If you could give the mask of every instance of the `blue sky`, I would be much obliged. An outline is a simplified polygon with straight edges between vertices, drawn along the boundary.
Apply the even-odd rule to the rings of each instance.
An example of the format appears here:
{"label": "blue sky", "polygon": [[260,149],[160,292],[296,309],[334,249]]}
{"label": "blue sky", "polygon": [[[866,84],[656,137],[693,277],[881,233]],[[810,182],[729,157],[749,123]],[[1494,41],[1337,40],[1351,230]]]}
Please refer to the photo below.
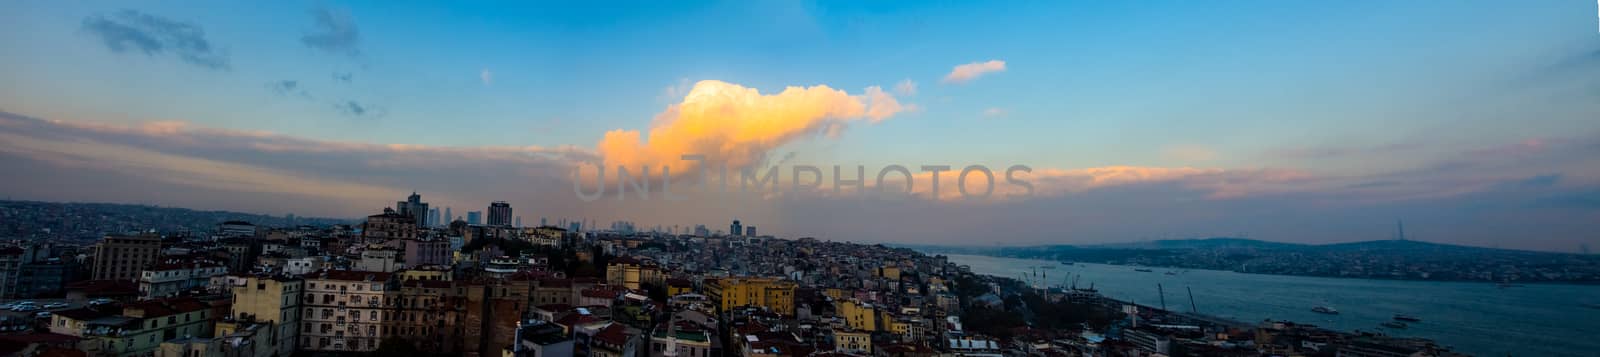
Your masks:
{"label": "blue sky", "polygon": [[[45,120],[132,126],[179,120],[189,128],[258,132],[331,143],[407,144],[431,147],[541,146],[593,151],[608,130],[647,131],[700,80],[716,80],[773,94],[789,86],[825,86],[855,95],[880,86],[908,108],[885,120],[849,122],[839,134],[787,138],[765,151],[771,158],[793,153],[797,162],[825,165],[1018,164],[1065,170],[1121,166],[1241,171],[1290,170],[1324,179],[1361,180],[1420,172],[1455,184],[1554,175],[1568,196],[1583,197],[1596,183],[1584,143],[1600,135],[1595,119],[1597,31],[1593,4],[1582,2],[1437,1],[1019,2],[644,2],[583,5],[522,3],[420,4],[381,2],[178,2],[118,3],[21,1],[0,4],[0,18],[11,30],[0,36],[0,111]],[[169,43],[163,52],[117,51],[91,23],[128,23],[124,10],[202,31],[210,64],[187,60]],[[1540,164],[1461,173],[1438,169],[1480,151],[1518,147],[1578,150]],[[960,84],[942,81],[959,64],[1003,60],[1006,68]],[[1196,223],[1192,231],[1243,232],[1236,222]],[[791,221],[790,208],[773,208],[771,220]],[[893,91],[903,81],[915,82],[916,93]],[[40,192],[14,188],[8,193],[54,198]],[[335,40],[330,46],[307,43],[314,35]],[[1128,239],[1110,229],[1096,240]],[[1436,189],[1448,184],[1431,180],[1416,186]],[[383,183],[403,188],[421,185],[402,181]],[[1294,191],[1332,193],[1321,186]],[[552,203],[548,210],[582,210]],[[361,214],[334,209],[316,214]]]}

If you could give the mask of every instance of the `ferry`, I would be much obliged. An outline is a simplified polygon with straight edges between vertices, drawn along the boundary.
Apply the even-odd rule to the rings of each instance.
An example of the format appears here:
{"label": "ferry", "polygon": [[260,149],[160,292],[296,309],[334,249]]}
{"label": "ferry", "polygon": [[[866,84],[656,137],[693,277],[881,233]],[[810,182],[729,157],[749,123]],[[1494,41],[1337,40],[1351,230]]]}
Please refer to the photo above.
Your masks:
{"label": "ferry", "polygon": [[1137,268],[1133,270],[1137,272],[1152,272],[1153,270],[1145,268]]}
{"label": "ferry", "polygon": [[1402,314],[1394,314],[1393,319],[1398,321],[1413,322],[1421,322],[1420,318],[1415,317],[1410,315]]}
{"label": "ferry", "polygon": [[1402,322],[1394,321],[1385,322],[1380,324],[1381,326],[1389,328],[1398,329],[1403,329],[1407,328],[1407,324]]}
{"label": "ferry", "polygon": [[1316,306],[1311,309],[1311,311],[1324,314],[1336,315],[1339,314],[1339,311],[1333,308],[1325,306]]}

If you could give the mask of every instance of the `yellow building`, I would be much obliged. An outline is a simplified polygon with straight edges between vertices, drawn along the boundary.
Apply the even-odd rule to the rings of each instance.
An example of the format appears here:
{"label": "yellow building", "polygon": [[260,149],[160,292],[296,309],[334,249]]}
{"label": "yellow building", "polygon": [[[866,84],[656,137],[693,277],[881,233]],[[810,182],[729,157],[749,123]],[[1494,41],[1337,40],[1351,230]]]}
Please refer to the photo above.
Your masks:
{"label": "yellow building", "polygon": [[629,289],[640,289],[641,281],[641,267],[637,262],[627,257],[619,257],[609,262],[606,268],[606,280],[608,284],[626,287]]}
{"label": "yellow building", "polygon": [[900,271],[899,267],[893,266],[886,266],[878,269],[879,276],[892,280],[900,280]]}
{"label": "yellow building", "polygon": [[667,289],[667,296],[677,296],[683,294],[693,293],[694,289],[693,282],[686,279],[667,279],[666,283]]}
{"label": "yellow building", "polygon": [[835,347],[834,350],[840,352],[848,352],[872,354],[872,347],[870,333],[864,331],[833,329]]}
{"label": "yellow building", "polygon": [[724,278],[705,285],[706,295],[719,303],[722,312],[733,308],[744,306],[757,306],[767,308],[778,314],[786,316],[794,316],[794,297],[797,286],[796,282],[774,278]]}
{"label": "yellow building", "polygon": [[[277,331],[266,335],[276,336],[277,342],[261,348],[277,350],[273,352],[285,355],[293,353],[296,349],[301,323],[301,306],[304,287],[303,279],[296,278],[268,277],[246,277],[240,279],[231,286],[232,301],[230,318],[235,321],[265,323]],[[233,333],[229,331],[222,334]]]}
{"label": "yellow building", "polygon": [[877,311],[869,304],[860,302],[852,299],[836,301],[835,305],[837,313],[844,318],[851,329],[863,331],[878,331],[878,326],[877,321],[879,318]]}
{"label": "yellow building", "polygon": [[125,306],[120,316],[100,313],[86,308],[66,311],[53,315],[50,325],[52,333],[76,333],[72,336],[82,338],[75,347],[91,356],[142,357],[153,356],[160,349],[162,342],[184,336],[211,337],[213,325],[210,305],[190,297],[142,301]]}
{"label": "yellow building", "polygon": [[452,272],[448,270],[429,269],[431,270],[407,270],[399,272],[401,281],[425,280],[442,281],[448,281],[452,280]]}
{"label": "yellow building", "polygon": [[825,296],[827,296],[835,300],[841,300],[845,298],[845,292],[843,289],[835,288],[826,288],[824,291]]}
{"label": "yellow building", "polygon": [[642,262],[633,258],[624,256],[612,259],[607,263],[606,272],[606,279],[608,284],[621,286],[631,289],[641,289],[641,284],[648,284],[659,287],[663,285],[665,276],[657,266],[652,263]]}
{"label": "yellow building", "polygon": [[888,326],[888,330],[895,335],[900,336],[903,341],[921,341],[923,338],[923,327],[922,320],[908,317],[901,317],[899,318],[893,318],[885,321]]}

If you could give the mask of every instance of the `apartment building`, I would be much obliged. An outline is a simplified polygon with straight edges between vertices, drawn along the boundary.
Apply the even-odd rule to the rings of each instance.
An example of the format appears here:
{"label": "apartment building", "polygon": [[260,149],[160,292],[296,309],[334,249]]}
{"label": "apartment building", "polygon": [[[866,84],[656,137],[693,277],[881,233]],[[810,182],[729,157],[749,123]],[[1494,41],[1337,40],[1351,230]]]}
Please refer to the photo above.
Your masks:
{"label": "apartment building", "polygon": [[399,286],[393,274],[383,272],[325,270],[304,275],[305,286],[302,302],[301,340],[300,345],[302,351],[322,352],[374,352],[384,336],[384,320],[393,312],[395,298],[399,295]]}
{"label": "apartment building", "polygon": [[[235,282],[229,287],[233,299],[230,316],[223,320],[236,326],[230,328],[237,331],[251,330],[264,335],[267,340],[271,341],[265,349],[271,351],[262,353],[272,356],[287,356],[294,353],[299,345],[302,326],[302,304],[305,286],[304,279],[284,277],[245,277],[238,279],[231,279]],[[242,327],[252,323],[269,325],[263,331]],[[225,325],[219,322],[219,331]]]}
{"label": "apartment building", "polygon": [[413,342],[418,350],[430,353],[453,354],[460,353],[464,349],[463,324],[468,314],[464,288],[450,281],[419,279],[402,281],[395,311],[386,322],[389,328],[385,335],[398,337],[407,341]]}
{"label": "apartment building", "polygon": [[182,292],[190,289],[207,287],[212,277],[221,276],[227,274],[227,267],[215,263],[199,261],[169,260],[154,264],[142,271],[138,281],[139,285],[139,296],[141,300],[170,297],[176,297]]}
{"label": "apartment building", "polygon": [[795,311],[794,296],[798,284],[792,281],[773,278],[723,278],[725,279],[709,280],[705,287],[707,296],[716,301],[724,312],[736,307],[747,306],[765,307],[783,316],[794,316]]}
{"label": "apartment building", "polygon": [[138,278],[145,267],[157,261],[161,247],[161,237],[150,235],[142,236],[107,236],[95,246],[94,265],[91,274],[93,280],[113,280],[134,281]]}

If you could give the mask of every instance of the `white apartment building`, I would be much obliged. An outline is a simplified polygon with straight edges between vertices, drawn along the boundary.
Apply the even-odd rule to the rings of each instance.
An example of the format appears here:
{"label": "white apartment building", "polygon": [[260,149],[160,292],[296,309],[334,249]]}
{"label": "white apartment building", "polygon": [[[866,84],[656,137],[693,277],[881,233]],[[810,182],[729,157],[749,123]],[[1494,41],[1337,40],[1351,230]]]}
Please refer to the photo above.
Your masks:
{"label": "white apartment building", "polygon": [[138,279],[139,285],[140,299],[145,300],[178,296],[180,292],[193,288],[203,288],[209,285],[212,277],[227,275],[227,268],[219,264],[208,262],[169,260],[154,265],[142,271]]}
{"label": "white apartment building", "polygon": [[327,352],[370,352],[376,350],[384,336],[383,322],[394,306],[394,297],[400,293],[399,286],[392,273],[381,272],[325,270],[304,275],[305,291],[302,302],[301,347],[302,351]]}

